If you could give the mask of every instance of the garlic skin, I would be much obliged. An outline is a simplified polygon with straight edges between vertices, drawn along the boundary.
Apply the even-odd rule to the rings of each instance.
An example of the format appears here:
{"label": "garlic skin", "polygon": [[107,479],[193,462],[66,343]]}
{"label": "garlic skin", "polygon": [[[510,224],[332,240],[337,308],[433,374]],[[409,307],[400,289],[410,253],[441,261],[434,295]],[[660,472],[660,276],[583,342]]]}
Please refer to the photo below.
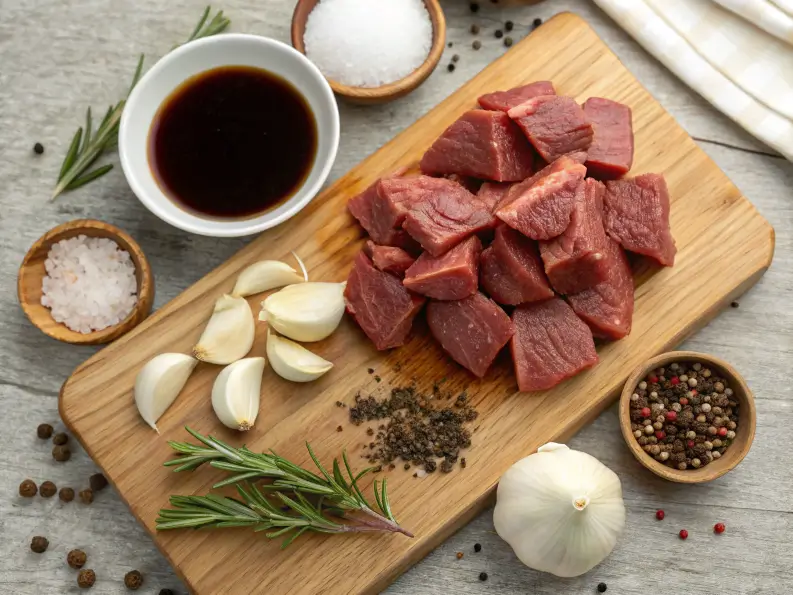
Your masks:
{"label": "garlic skin", "polygon": [[289,285],[302,283],[307,281],[307,276],[299,274],[296,270],[285,263],[280,261],[268,260],[254,263],[243,270],[238,277],[231,295],[241,297],[249,296]]}
{"label": "garlic skin", "polygon": [[620,481],[616,474],[592,456],[582,452],[571,450],[564,444],[549,443],[539,448],[538,452],[522,459],[508,469],[499,482],[494,517],[495,530],[512,548],[519,559],[529,567],[563,577],[576,577],[592,569],[610,554],[625,523],[625,512]]}
{"label": "garlic skin", "polygon": [[326,373],[332,368],[333,364],[308,350],[297,343],[279,336],[269,328],[268,331],[266,349],[267,357],[273,370],[284,379],[294,382],[309,382],[317,379]]}
{"label": "garlic skin", "polygon": [[211,398],[213,409],[219,420],[227,427],[240,431],[246,431],[253,427],[259,411],[260,395],[262,379],[265,363],[265,359],[261,357],[252,357],[239,360],[225,367],[217,377],[213,386]]}
{"label": "garlic skin", "polygon": [[209,363],[225,365],[236,361],[244,357],[250,350],[254,342],[255,328],[255,322],[249,305],[244,298],[225,294],[216,301],[213,312],[198,342],[193,349],[193,356],[198,359]]}
{"label": "garlic skin", "polygon": [[178,396],[199,361],[188,355],[176,353],[164,353],[156,356],[146,363],[142,369],[137,374],[134,387],[134,396],[136,405],[141,416],[146,423],[159,433],[156,423]]}
{"label": "garlic skin", "polygon": [[307,282],[288,286],[266,298],[262,303],[262,310],[259,315],[259,320],[268,322],[270,326],[280,334],[296,341],[307,342],[319,341],[329,336],[338,326],[345,310],[344,293],[346,283]]}

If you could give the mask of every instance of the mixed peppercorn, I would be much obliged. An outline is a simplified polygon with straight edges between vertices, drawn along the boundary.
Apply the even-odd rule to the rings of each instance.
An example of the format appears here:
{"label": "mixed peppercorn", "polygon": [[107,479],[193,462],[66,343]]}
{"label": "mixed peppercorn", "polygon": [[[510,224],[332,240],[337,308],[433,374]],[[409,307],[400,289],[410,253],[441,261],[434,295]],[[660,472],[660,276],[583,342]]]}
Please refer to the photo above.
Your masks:
{"label": "mixed peppercorn", "polygon": [[726,380],[700,363],[677,362],[652,371],[638,385],[630,400],[631,429],[636,439],[645,452],[664,465],[681,470],[701,468],[721,457],[735,438],[738,427],[739,404]]}

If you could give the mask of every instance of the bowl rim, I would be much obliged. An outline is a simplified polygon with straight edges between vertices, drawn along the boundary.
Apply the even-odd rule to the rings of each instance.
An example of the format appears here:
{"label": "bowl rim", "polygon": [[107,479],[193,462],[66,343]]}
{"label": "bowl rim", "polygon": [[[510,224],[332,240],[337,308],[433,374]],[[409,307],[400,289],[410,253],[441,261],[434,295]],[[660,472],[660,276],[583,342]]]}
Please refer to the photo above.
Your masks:
{"label": "bowl rim", "polygon": [[[31,245],[20,264],[17,277],[17,297],[21,308],[32,325],[51,338],[67,343],[81,345],[95,345],[109,342],[131,330],[146,318],[152,307],[155,288],[150,264],[140,245],[127,233],[115,225],[97,219],[77,219],[57,225],[46,232]],[[42,328],[35,319],[36,314],[30,301],[25,298],[24,281],[30,273],[30,261],[38,254],[44,250],[48,251],[55,242],[57,237],[65,232],[77,232],[72,237],[82,234],[91,237],[105,237],[92,235],[89,231],[98,229],[105,232],[124,250],[129,252],[136,270],[137,299],[134,307],[125,319],[114,325],[87,333],[80,333],[69,328],[65,324],[54,321],[61,334],[57,333],[48,328]],[[128,249],[120,243],[119,239],[132,248]],[[49,313],[51,309],[41,306]]]}
{"label": "bowl rim", "polygon": [[[121,165],[128,184],[139,201],[158,218],[175,227],[191,233],[213,237],[242,237],[258,233],[279,225],[297,214],[320,193],[336,160],[340,138],[340,118],[337,103],[329,83],[316,66],[302,54],[287,44],[268,37],[244,33],[225,33],[198,39],[182,45],[163,56],[142,76],[130,93],[120,119],[118,148]],[[317,178],[312,185],[301,188],[299,200],[295,200],[297,193],[283,203],[291,206],[276,217],[267,212],[246,220],[247,224],[236,229],[228,229],[229,223],[239,225],[241,220],[204,219],[179,209],[184,215],[199,219],[202,223],[197,223],[186,217],[173,216],[162,209],[157,199],[153,199],[142,187],[138,179],[139,173],[131,166],[127,152],[129,148],[129,131],[140,98],[150,83],[167,67],[187,54],[208,45],[236,43],[242,41],[260,44],[264,48],[289,54],[297,58],[320,84],[321,101],[330,107],[330,127],[323,133],[329,136],[329,151],[323,163],[316,159],[309,173],[318,172]],[[182,83],[193,75],[183,77]],[[147,131],[151,125],[150,121],[146,123]],[[322,133],[318,128],[318,135]]]}
{"label": "bowl rim", "polygon": [[[664,479],[679,483],[693,484],[711,481],[724,475],[736,467],[748,453],[754,440],[756,428],[756,409],[754,395],[741,374],[730,364],[721,358],[705,353],[690,351],[672,351],[660,354],[637,366],[626,381],[620,398],[618,415],[621,432],[628,448],[637,460],[646,468]],[[736,447],[735,454],[694,470],[680,470],[671,468],[656,461],[641,448],[631,430],[630,411],[630,397],[643,376],[650,370],[676,361],[690,361],[699,362],[717,368],[738,388],[735,392],[741,403],[741,425],[747,430],[742,433],[741,443],[731,445]]]}
{"label": "bowl rim", "polygon": [[[444,11],[438,0],[423,0],[433,26],[432,41],[429,52],[425,60],[413,71],[401,79],[376,87],[364,87],[345,85],[331,78],[325,77],[333,91],[342,96],[350,99],[374,101],[400,97],[417,88],[434,70],[439,62],[442,55],[446,41],[446,23]],[[291,25],[291,36],[292,46],[300,53],[306,56],[304,37],[307,20],[313,8],[306,13],[305,19],[297,19],[306,0],[298,0],[295,5]]]}

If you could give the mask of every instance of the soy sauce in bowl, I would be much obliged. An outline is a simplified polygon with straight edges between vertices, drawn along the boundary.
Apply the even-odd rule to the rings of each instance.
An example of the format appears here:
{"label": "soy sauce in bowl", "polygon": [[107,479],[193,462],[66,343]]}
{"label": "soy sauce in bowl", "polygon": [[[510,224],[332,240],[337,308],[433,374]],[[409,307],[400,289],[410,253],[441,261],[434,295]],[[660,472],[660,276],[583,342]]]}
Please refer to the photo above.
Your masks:
{"label": "soy sauce in bowl", "polygon": [[244,219],[259,215],[277,207],[297,192],[311,171],[317,152],[317,123],[308,103],[292,85],[281,77],[262,69],[245,66],[228,66],[205,71],[186,80],[160,106],[150,128],[149,136],[148,161],[154,177],[164,194],[180,206],[199,215],[222,219]]}

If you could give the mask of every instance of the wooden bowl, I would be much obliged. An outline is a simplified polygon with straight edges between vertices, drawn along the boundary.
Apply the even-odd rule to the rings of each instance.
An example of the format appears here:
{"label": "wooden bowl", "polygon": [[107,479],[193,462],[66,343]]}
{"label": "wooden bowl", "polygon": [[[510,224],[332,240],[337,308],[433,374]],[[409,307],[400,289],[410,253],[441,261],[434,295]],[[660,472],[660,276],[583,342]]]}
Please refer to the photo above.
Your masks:
{"label": "wooden bowl", "polygon": [[[18,297],[22,308],[30,321],[44,333],[58,340],[73,344],[92,345],[109,343],[132,329],[147,317],[152,307],[154,296],[154,285],[150,266],[139,245],[127,234],[115,226],[96,220],[76,220],[55,227],[35,242],[26,255],[20,267],[18,278]],[[130,314],[119,324],[86,334],[74,331],[53,319],[49,309],[41,305],[42,289],[42,281],[46,273],[44,264],[51,246],[61,240],[75,237],[80,235],[112,239],[130,255],[135,267],[138,287],[138,301]]]}
{"label": "wooden bowl", "polygon": [[[749,451],[755,435],[756,421],[756,411],[753,394],[740,374],[728,363],[716,357],[701,353],[685,351],[664,353],[649,360],[634,371],[628,379],[622,393],[619,408],[619,418],[623,437],[634,456],[643,466],[662,478],[679,483],[701,483],[710,481],[722,476],[739,464]],[[631,430],[630,411],[630,399],[637,386],[651,370],[668,365],[675,362],[698,362],[716,372],[725,379],[734,392],[733,398],[739,402],[739,415],[736,437],[720,458],[698,469],[679,470],[664,465],[642,450]]]}
{"label": "wooden bowl", "polygon": [[[446,35],[446,26],[444,14],[438,0],[424,0],[433,28],[433,39],[429,54],[424,62],[410,74],[400,80],[378,87],[357,87],[345,85],[328,78],[328,82],[335,93],[353,103],[362,104],[379,104],[388,102],[406,95],[423,83],[436,67],[444,50]],[[305,55],[304,34],[307,20],[310,13],[320,0],[298,0],[293,15],[291,27],[292,46]]]}

